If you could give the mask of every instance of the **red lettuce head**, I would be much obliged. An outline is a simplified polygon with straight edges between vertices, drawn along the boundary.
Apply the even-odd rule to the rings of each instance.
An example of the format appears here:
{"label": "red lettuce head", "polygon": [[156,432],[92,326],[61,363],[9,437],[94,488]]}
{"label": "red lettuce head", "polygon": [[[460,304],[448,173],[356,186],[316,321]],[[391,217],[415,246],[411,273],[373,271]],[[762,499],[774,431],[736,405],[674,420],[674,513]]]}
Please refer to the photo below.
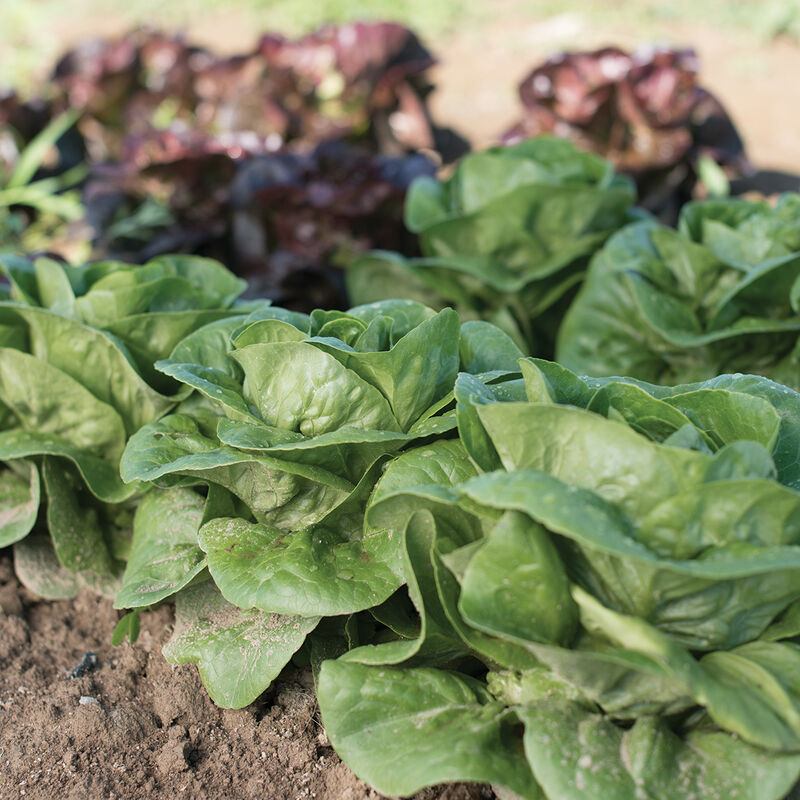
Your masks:
{"label": "red lettuce head", "polygon": [[742,141],[726,110],[712,94],[698,85],[698,57],[692,49],[652,48],[631,53],[610,47],[594,51],[557,54],[535,69],[520,83],[519,94],[523,107],[523,118],[503,135],[503,141],[510,144],[535,135],[549,134],[572,140],[580,147],[609,158],[619,170],[636,178],[642,204],[654,212],[671,215],[681,203],[700,193],[696,166],[701,155],[709,156],[734,178],[750,170]]}

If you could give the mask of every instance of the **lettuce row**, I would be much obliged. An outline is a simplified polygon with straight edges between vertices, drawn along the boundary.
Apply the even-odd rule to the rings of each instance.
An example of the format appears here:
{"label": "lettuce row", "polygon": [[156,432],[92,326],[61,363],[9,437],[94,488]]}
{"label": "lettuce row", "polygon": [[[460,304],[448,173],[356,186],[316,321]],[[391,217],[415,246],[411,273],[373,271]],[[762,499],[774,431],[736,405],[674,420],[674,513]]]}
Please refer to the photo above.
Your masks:
{"label": "lettuce row", "polygon": [[[583,378],[551,362],[525,358],[509,336],[483,320],[461,323],[455,311],[396,300],[304,315],[260,303],[240,304],[213,262],[156,261],[140,273],[121,264],[78,269],[5,258],[12,296],[0,304],[0,387],[3,531],[24,582],[49,597],[67,596],[85,584],[114,595],[117,607],[137,610],[174,599],[177,625],[164,654],[175,663],[194,663],[215,702],[239,708],[259,696],[290,660],[314,668],[324,724],[337,751],[355,772],[385,794],[407,794],[442,780],[482,780],[521,798],[578,798],[610,791],[615,797],[784,797],[800,774],[800,661],[800,394],[766,378],[728,374],[698,383],[665,387],[625,378]],[[186,306],[160,308],[174,279],[198,289]]]}
{"label": "lettuce row", "polygon": [[[800,546],[799,395],[765,378],[736,375],[669,388],[627,379],[582,378],[554,363],[520,357],[510,340],[491,327],[404,302],[300,317],[273,308],[207,326],[183,341],[157,368],[197,390],[174,414],[144,428],[130,440],[121,464],[125,478],[160,483],[168,506],[183,492],[215,492],[235,509],[205,513],[197,500],[186,538],[170,534],[140,505],[133,551],[154,556],[126,574],[118,606],[143,607],[174,592],[180,624],[164,653],[175,662],[194,662],[215,701],[239,707],[259,696],[289,660],[314,666],[323,720],[336,750],[356,773],[384,793],[402,795],[445,780],[486,781],[521,798],[580,797],[612,789],[626,797],[784,797],[800,774],[800,726],[797,722]],[[325,390],[332,381],[340,391],[338,405]],[[445,381],[437,379],[446,363],[454,364]]]}

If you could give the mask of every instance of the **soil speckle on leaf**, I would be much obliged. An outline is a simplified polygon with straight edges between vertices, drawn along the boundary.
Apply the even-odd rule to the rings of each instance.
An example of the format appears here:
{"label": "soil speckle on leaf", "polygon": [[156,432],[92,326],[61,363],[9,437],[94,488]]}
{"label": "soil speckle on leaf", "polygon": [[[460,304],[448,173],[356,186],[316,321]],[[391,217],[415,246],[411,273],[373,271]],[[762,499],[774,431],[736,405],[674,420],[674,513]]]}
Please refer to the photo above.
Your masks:
{"label": "soil speckle on leaf", "polygon": [[[310,673],[287,670],[262,699],[243,710],[225,710],[214,705],[205,692],[194,666],[175,667],[166,662],[161,652],[175,621],[169,604],[142,615],[142,630],[137,643],[111,647],[111,635],[119,616],[109,600],[84,592],[73,600],[41,601],[21,587],[14,576],[10,557],[0,554],[0,798],[34,800],[211,800],[379,800],[382,796],[359,781],[335,754],[321,728]],[[420,791],[416,800],[486,800],[495,796],[487,787],[464,785]],[[92,669],[70,677],[88,651],[97,657]],[[81,704],[81,697],[98,700]]]}

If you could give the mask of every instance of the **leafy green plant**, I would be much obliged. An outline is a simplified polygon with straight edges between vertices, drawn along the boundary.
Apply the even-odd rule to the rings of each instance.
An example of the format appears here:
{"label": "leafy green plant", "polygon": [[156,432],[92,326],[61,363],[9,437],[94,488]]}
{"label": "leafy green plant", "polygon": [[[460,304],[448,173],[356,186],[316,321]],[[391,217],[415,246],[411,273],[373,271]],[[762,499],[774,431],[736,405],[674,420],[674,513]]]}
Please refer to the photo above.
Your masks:
{"label": "leafy green plant", "polygon": [[[196,663],[212,697],[222,705],[243,706],[259,695],[290,660],[314,666],[324,724],[337,751],[356,773],[384,793],[404,795],[440,781],[486,781],[524,798],[580,797],[617,787],[633,799],[643,785],[652,797],[706,796],[784,797],[800,773],[800,730],[795,721],[800,552],[800,395],[764,378],[734,375],[668,388],[626,379],[584,379],[551,362],[524,359],[508,337],[484,321],[461,324],[451,309],[436,312],[412,301],[394,301],[307,316],[270,308],[210,323],[181,341],[157,368],[195,390],[173,413],[145,426],[130,439],[120,465],[124,479],[158,484],[137,508],[132,547],[117,606],[138,609],[174,596],[179,622],[165,653],[174,663]],[[164,529],[167,509],[185,522]]]}
{"label": "leafy green plant", "polygon": [[322,666],[317,687],[323,720],[334,747],[355,772],[381,791],[401,796],[444,780],[485,780],[525,798],[642,797],[784,797],[800,773],[800,731],[795,722],[800,548],[796,457],[800,395],[768,380],[752,376],[725,376],[695,385],[659,387],[623,379],[582,379],[552,362],[521,361],[522,377],[491,385],[462,373],[455,387],[460,442],[443,442],[403,453],[388,466],[367,507],[367,525],[384,526],[403,542],[407,592],[416,610],[416,629],[408,638],[357,648]]}
{"label": "leafy green plant", "polygon": [[88,167],[82,163],[55,176],[35,178],[49,153],[58,141],[75,123],[79,116],[76,112],[67,111],[53,118],[21,151],[16,161],[5,170],[0,169],[0,248],[24,248],[30,250],[46,247],[64,224],[81,220],[84,212],[79,193],[75,188],[88,174]]}
{"label": "leafy green plant", "polygon": [[613,236],[592,261],[586,281],[569,310],[558,335],[557,360],[577,372],[595,375],[627,375],[659,383],[688,382],[727,372],[758,373],[798,389],[800,378],[797,350],[799,325],[798,302],[800,295],[800,239],[796,222],[800,201],[800,195],[786,193],[775,206],[738,199],[719,200],[688,204],[683,210],[677,231],[647,220],[628,227]]}
{"label": "leafy green plant", "polygon": [[723,105],[699,83],[699,57],[693,49],[677,49],[652,45],[630,52],[608,46],[598,50],[559,52],[535,67],[519,84],[522,118],[502,136],[505,143],[513,143],[528,137],[547,134],[572,141],[581,148],[609,159],[619,171],[636,180],[639,205],[665,221],[672,222],[683,204],[691,199],[727,194],[728,179],[752,173],[741,138]]}
{"label": "leafy green plant", "polygon": [[16,568],[23,582],[45,598],[73,595],[82,585],[113,595],[130,547],[132,512],[145,487],[137,483],[126,485],[119,478],[119,461],[129,436],[144,425],[165,415],[186,393],[151,367],[154,360],[168,353],[187,333],[211,320],[226,317],[245,284],[215,262],[192,257],[161,258],[139,268],[114,262],[71,267],[43,257],[34,261],[13,255],[0,256],[0,269],[10,285],[0,305],[0,510],[0,546],[14,545]]}
{"label": "leafy green plant", "polygon": [[[460,368],[497,380],[516,368],[521,353],[506,336],[483,321],[461,324],[453,309],[437,312],[412,301],[388,301],[341,311],[314,311],[311,316],[270,308],[208,324],[183,340],[157,368],[196,392],[173,413],[145,426],[130,439],[120,465],[125,481],[151,481],[163,488],[144,499],[136,514],[131,555],[116,602],[119,607],[145,607],[177,592],[178,613],[188,626],[166,650],[175,661],[197,661],[212,696],[244,705],[260,694],[323,618],[350,615],[380,606],[404,583],[400,552],[390,531],[364,526],[364,509],[387,460],[410,445],[454,433],[453,385]],[[241,625],[256,630],[244,646],[236,633],[237,651],[255,671],[242,691],[236,670],[213,670],[207,665]],[[164,530],[163,519],[168,510],[184,504],[194,509],[180,530]],[[283,643],[279,656],[260,661],[268,634]],[[213,581],[197,589],[204,566]],[[205,507],[195,488],[208,486]]]}
{"label": "leafy green plant", "polygon": [[411,297],[437,308],[452,305],[466,318],[481,318],[497,324],[527,351],[545,354],[552,351],[553,328],[563,313],[565,304],[582,278],[589,258],[628,218],[636,193],[631,179],[616,175],[610,164],[599,157],[581,152],[568,142],[542,136],[508,148],[495,148],[466,156],[445,181],[422,177],[413,183],[406,201],[405,217],[407,228],[419,234],[422,258],[406,259],[394,253],[375,251],[355,260],[348,270],[347,287],[353,302],[363,303],[393,297]]}

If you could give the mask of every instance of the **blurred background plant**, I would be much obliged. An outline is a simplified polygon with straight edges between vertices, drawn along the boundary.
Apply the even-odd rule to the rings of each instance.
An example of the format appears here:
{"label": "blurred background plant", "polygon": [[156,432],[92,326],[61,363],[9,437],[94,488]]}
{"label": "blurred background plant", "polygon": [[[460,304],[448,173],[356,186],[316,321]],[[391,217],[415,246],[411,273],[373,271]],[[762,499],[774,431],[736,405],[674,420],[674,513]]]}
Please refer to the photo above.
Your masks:
{"label": "blurred background plant", "polygon": [[[800,188],[800,161],[793,133],[800,86],[771,76],[792,74],[800,65],[800,52],[791,34],[800,0],[620,0],[612,12],[600,0],[503,0],[489,5],[472,0],[374,2],[286,0],[178,0],[168,5],[146,0],[99,5],[98,0],[13,2],[0,35],[4,53],[0,81],[14,87],[0,96],[0,161],[3,172],[0,247],[20,251],[50,250],[71,260],[97,258],[141,261],[169,251],[216,256],[251,281],[254,291],[296,308],[345,305],[341,267],[363,251],[380,247],[411,258],[421,255],[417,238],[401,224],[404,196],[412,181],[472,148],[482,150],[517,122],[508,140],[543,132],[569,139],[606,157],[637,181],[640,204],[670,222],[687,199],[756,190],[767,192]],[[63,131],[56,122],[67,108],[79,114]],[[635,48],[656,37],[663,42],[643,55]],[[772,170],[748,178],[749,161]],[[394,23],[352,24],[354,20],[378,17]],[[625,68],[606,76],[608,61]],[[538,92],[544,77],[555,89]]]}

